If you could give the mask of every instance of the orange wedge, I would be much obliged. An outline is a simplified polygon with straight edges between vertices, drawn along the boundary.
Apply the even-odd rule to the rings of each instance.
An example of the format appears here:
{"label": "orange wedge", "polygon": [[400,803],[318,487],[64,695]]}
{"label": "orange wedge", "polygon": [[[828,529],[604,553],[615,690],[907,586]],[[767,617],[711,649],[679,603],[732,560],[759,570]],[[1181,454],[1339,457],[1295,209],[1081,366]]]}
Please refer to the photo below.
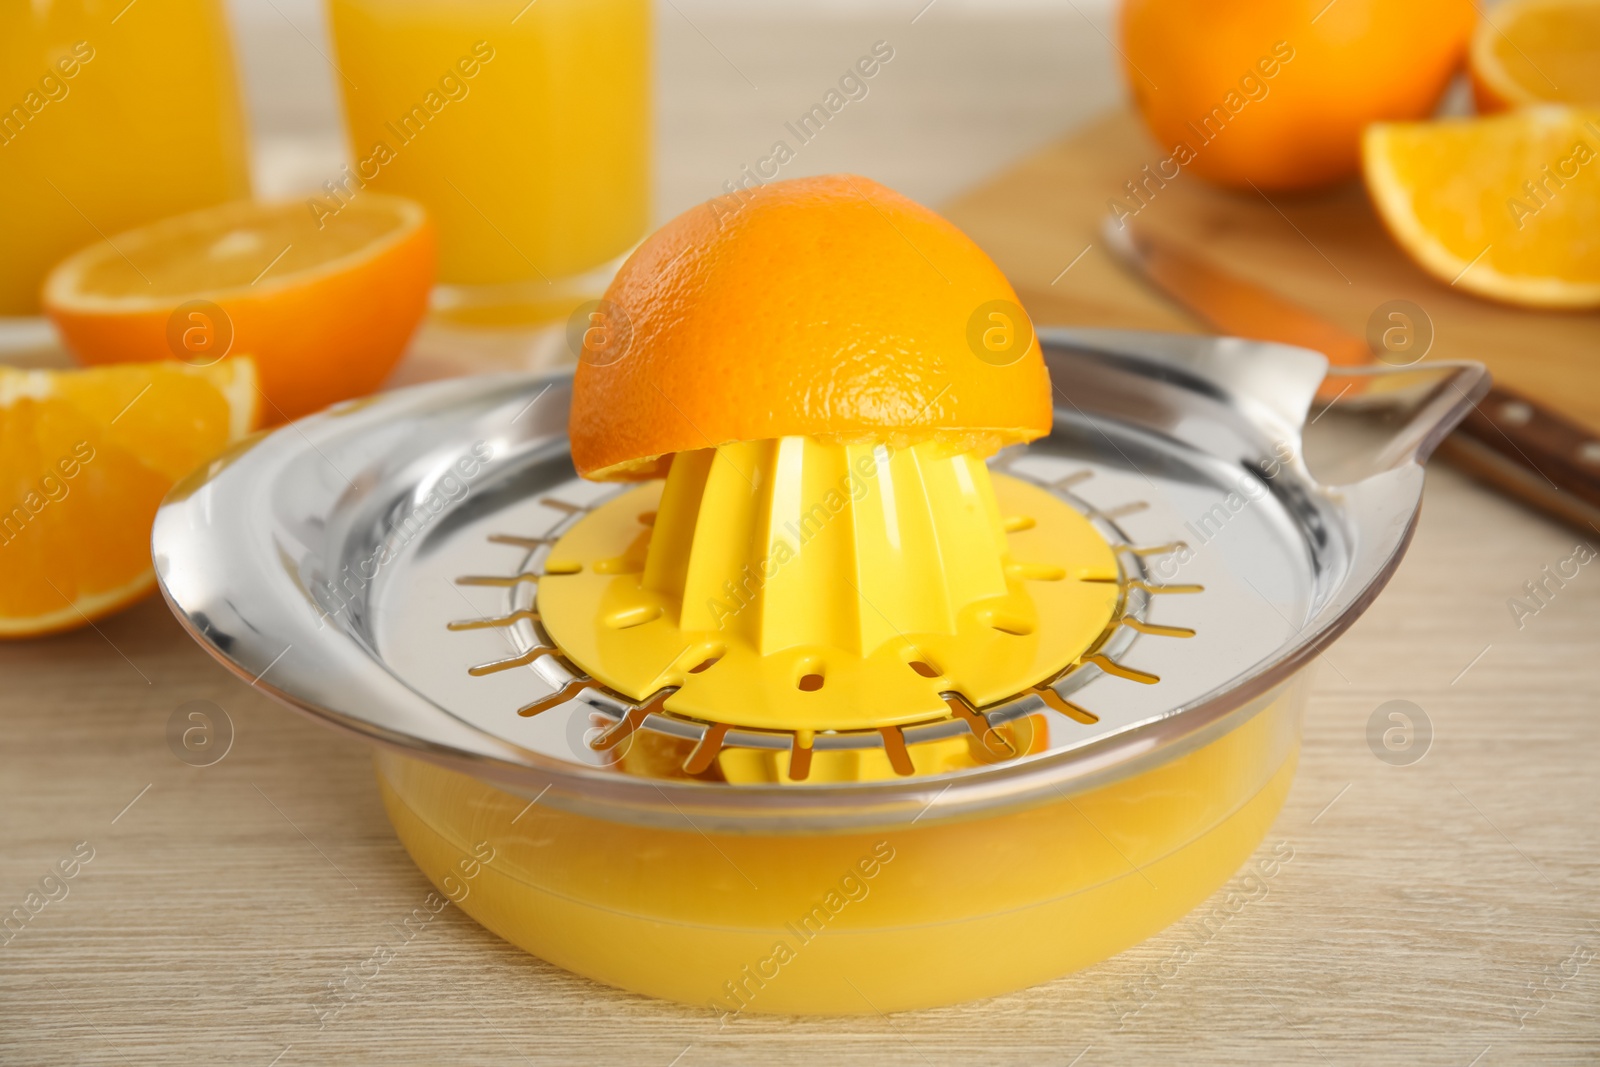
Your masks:
{"label": "orange wedge", "polygon": [[0,637],[29,637],[81,626],[146,596],[155,585],[149,546],[151,523],[160,500],[176,480],[249,432],[257,417],[259,396],[252,361],[235,357],[201,369],[174,362],[63,372],[0,367]]}
{"label": "orange wedge", "polygon": [[1480,20],[1470,46],[1469,63],[1478,108],[1485,113],[1548,101],[1600,107],[1600,0],[1513,0],[1490,9]]}
{"label": "orange wedge", "polygon": [[230,354],[252,355],[258,366],[268,422],[288,420],[378,388],[397,362],[426,309],[435,270],[435,230],[421,207],[409,200],[359,190],[337,213],[314,213],[303,203],[234,203],[179,216],[110,238],[63,261],[47,277],[43,305],[74,353],[85,363],[102,364],[177,359],[199,366]]}
{"label": "orange wedge", "polygon": [[1391,234],[1422,268],[1452,286],[1515,305],[1552,308],[1600,307],[1600,113],[1546,105],[1485,119],[1372,125],[1363,138],[1363,164],[1368,191]]}

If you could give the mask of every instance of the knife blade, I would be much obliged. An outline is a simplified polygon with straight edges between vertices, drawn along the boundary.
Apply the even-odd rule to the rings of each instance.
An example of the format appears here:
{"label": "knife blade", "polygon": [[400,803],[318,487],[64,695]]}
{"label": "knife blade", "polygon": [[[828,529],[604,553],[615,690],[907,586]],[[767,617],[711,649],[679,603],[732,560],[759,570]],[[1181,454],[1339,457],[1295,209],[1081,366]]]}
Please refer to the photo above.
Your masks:
{"label": "knife blade", "polygon": [[[1502,386],[1494,385],[1439,449],[1440,454],[1477,479],[1541,511],[1590,532],[1600,533],[1600,436],[1536,400]],[[1204,261],[1176,243],[1132,222],[1108,216],[1102,224],[1102,237],[1118,261],[1221,333],[1319,350],[1338,366],[1368,366],[1378,361],[1368,342],[1268,289]]]}

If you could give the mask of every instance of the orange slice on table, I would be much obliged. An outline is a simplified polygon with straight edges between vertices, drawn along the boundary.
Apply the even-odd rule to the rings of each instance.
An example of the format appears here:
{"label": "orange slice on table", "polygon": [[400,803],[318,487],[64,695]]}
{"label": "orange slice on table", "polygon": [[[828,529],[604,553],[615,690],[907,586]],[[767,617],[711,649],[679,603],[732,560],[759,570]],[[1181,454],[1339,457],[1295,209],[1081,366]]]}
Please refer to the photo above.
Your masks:
{"label": "orange slice on table", "polygon": [[44,305],[69,347],[84,363],[97,364],[178,359],[200,366],[230,353],[251,355],[258,365],[267,422],[288,420],[378,388],[396,364],[426,310],[435,271],[435,230],[420,204],[361,190],[336,213],[315,214],[302,202],[270,204],[238,202],[179,216],[109,238],[66,259],[49,274],[43,294]]}
{"label": "orange slice on table", "polygon": [[133,603],[155,588],[148,540],[157,505],[177,480],[248,433],[256,421],[259,399],[254,367],[249,359],[233,358],[200,369],[173,362],[65,372],[0,367],[0,637],[29,637],[77,627]]}
{"label": "orange slice on table", "polygon": [[1489,112],[1549,101],[1600,107],[1600,0],[1514,0],[1494,7],[1479,22],[1470,46],[1469,63],[1478,110]]}
{"label": "orange slice on table", "polygon": [[1600,113],[1547,105],[1483,119],[1372,125],[1363,138],[1364,169],[1368,191],[1391,234],[1423,269],[1455,287],[1505,302],[1533,307],[1587,308],[1600,306]]}

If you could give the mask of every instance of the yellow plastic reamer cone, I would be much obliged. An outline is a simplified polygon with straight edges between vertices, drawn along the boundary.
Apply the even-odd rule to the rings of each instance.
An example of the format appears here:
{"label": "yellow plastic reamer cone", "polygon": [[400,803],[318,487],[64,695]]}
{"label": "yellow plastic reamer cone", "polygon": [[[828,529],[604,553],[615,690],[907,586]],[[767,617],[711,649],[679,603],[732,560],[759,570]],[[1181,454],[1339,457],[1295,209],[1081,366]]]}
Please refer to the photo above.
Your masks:
{"label": "yellow plastic reamer cone", "polygon": [[[658,482],[617,498],[576,522],[548,554],[537,609],[553,646],[589,679],[639,704],[605,740],[640,733],[621,769],[656,774],[672,766],[678,740],[638,728],[651,713],[690,720],[699,739],[678,770],[737,782],[830,781],[939,772],[1021,755],[1042,741],[1043,717],[995,728],[981,712],[1059,675],[1099,641],[1118,613],[1121,575],[1113,552],[1090,522],[1047,492],[989,474],[984,457],[1049,433],[1053,415],[1050,381],[1033,330],[1003,274],[971,240],[938,215],[863,177],[834,175],[771,183],[742,197],[738,212],[686,211],[643,242],[619,271],[592,323],[574,380],[569,428],[574,466],[587,479]],[[906,729],[939,724],[908,744]]]}
{"label": "yellow plastic reamer cone", "polygon": [[[1096,643],[1115,618],[1120,592],[1118,564],[1108,544],[1084,517],[1041,489],[990,472],[980,458],[930,442],[896,450],[885,444],[826,444],[802,436],[678,453],[666,480],[623,494],[580,521],[551,550],[537,600],[542,623],[561,652],[602,684],[626,696],[724,732],[729,728],[790,733],[790,752],[722,751],[718,766],[729,780],[834,780],[952,769],[982,757],[964,739],[907,747],[899,730],[908,725],[963,715],[981,740],[988,727],[971,712],[1061,674]],[[817,733],[876,730],[882,747],[811,753]],[[1025,732],[988,741],[996,756],[1033,743]]]}

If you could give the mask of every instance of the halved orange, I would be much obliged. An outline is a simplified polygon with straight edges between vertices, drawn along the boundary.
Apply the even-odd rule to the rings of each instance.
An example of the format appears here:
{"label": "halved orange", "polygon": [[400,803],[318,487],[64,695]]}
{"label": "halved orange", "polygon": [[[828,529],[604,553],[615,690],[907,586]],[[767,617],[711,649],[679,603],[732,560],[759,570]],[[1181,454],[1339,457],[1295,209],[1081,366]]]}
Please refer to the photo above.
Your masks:
{"label": "halved orange", "polygon": [[252,361],[235,357],[201,369],[174,362],[63,372],[0,367],[0,637],[27,637],[78,627],[142,598],[155,587],[149,545],[151,522],[162,497],[178,479],[248,433],[257,419],[259,396]]}
{"label": "halved orange", "polygon": [[1600,113],[1547,105],[1489,118],[1417,123],[1374,124],[1364,135],[1363,159],[1367,188],[1391,234],[1424,269],[1452,286],[1516,305],[1555,308],[1600,307]]}
{"label": "halved orange", "polygon": [[1600,0],[1513,0],[1495,7],[1481,17],[1470,46],[1469,63],[1478,110],[1491,113],[1511,107],[1551,102],[1600,107]]}
{"label": "halved orange", "polygon": [[735,442],[796,436],[892,442],[897,447],[931,439],[981,454],[1047,434],[1051,424],[1051,386],[1036,337],[1005,275],[968,236],[927,208],[865,177],[838,173],[773,182],[740,197],[722,197],[685,211],[642,242],[616,274],[595,317],[575,374],[570,427],[573,461],[586,478],[623,481],[665,476],[672,454]]}
{"label": "halved orange", "polygon": [[44,287],[43,302],[70,349],[85,363],[98,364],[176,359],[199,365],[230,353],[252,355],[258,366],[269,423],[294,418],[378,388],[398,361],[427,307],[436,261],[435,230],[421,206],[408,200],[360,190],[336,213],[313,213],[304,202],[269,204],[238,202],[183,215],[118,235],[69,257],[52,271]]}

